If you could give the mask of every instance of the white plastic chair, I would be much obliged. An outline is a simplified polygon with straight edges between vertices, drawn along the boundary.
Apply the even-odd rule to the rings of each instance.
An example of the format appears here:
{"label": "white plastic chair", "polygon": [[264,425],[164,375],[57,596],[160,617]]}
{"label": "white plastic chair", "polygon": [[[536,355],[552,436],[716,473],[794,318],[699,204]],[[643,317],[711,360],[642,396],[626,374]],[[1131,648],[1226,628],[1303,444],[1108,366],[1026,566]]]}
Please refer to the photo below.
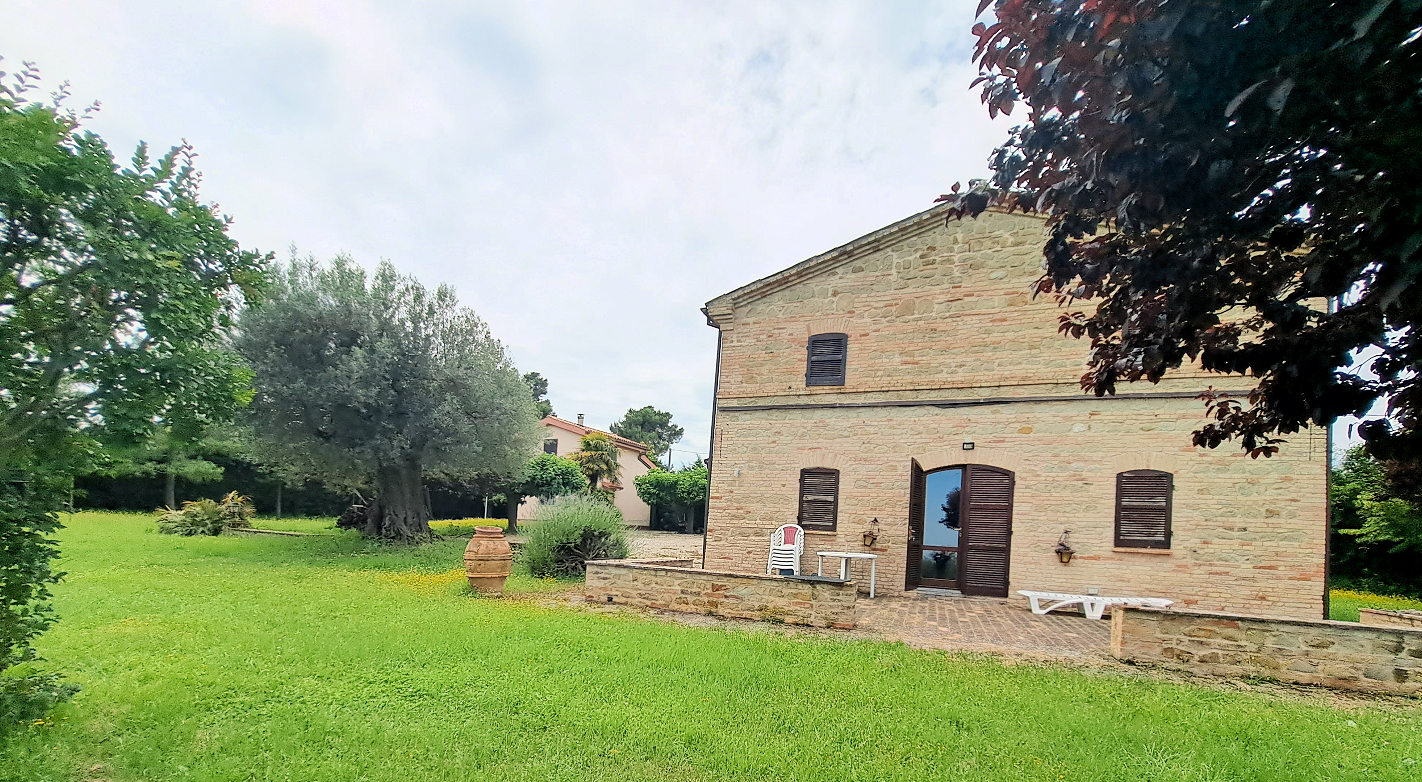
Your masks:
{"label": "white plastic chair", "polygon": [[786,524],[776,529],[771,536],[767,570],[767,574],[776,574],[783,569],[787,569],[798,575],[800,571],[800,561],[804,545],[804,530],[796,524]]}

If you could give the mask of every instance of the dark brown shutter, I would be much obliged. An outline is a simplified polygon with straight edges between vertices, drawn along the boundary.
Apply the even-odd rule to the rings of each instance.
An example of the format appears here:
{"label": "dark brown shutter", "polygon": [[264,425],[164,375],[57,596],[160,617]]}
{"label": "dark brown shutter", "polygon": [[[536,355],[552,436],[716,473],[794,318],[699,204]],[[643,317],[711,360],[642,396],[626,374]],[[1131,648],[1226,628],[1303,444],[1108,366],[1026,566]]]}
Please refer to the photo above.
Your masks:
{"label": "dark brown shutter", "polygon": [[919,588],[921,580],[922,550],[925,523],[924,498],[926,487],[925,473],[916,460],[911,460],[911,467],[908,516],[909,536],[906,567],[905,590]]}
{"label": "dark brown shutter", "polygon": [[839,470],[825,468],[812,468],[802,470],[800,474],[798,523],[806,529],[835,530],[837,517]]}
{"label": "dark brown shutter", "polygon": [[845,384],[845,371],[847,355],[847,333],[827,333],[809,336],[807,348],[806,386],[841,386]]}
{"label": "dark brown shutter", "polygon": [[1134,470],[1119,473],[1117,477],[1115,545],[1121,547],[1152,548],[1170,549],[1173,477],[1170,473],[1153,470]]}
{"label": "dark brown shutter", "polygon": [[1008,595],[1010,545],[1012,530],[1014,475],[1010,471],[979,465],[967,465],[965,473],[965,500],[966,520],[964,525],[960,577],[960,588],[963,594],[1004,597]]}

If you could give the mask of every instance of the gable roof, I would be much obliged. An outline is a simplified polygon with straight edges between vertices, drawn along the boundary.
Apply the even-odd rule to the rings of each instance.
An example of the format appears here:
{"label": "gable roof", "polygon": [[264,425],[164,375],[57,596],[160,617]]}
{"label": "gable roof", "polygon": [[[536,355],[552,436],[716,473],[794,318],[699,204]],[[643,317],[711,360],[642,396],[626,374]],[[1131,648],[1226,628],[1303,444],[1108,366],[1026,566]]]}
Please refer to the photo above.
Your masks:
{"label": "gable roof", "polygon": [[[717,319],[726,309],[750,302],[828,270],[847,263],[916,235],[927,232],[944,224],[950,205],[939,204],[855,239],[845,244],[805,260],[717,297],[708,302],[702,311],[707,317],[708,325],[719,326]],[[977,220],[988,214],[1008,214],[1045,219],[1040,215],[989,207]]]}
{"label": "gable roof", "polygon": [[547,416],[539,423],[561,429],[582,436],[594,433],[601,434],[613,440],[621,449],[635,451],[639,460],[650,468],[658,466],[647,455],[649,446],[610,432],[589,427],[552,416]]}

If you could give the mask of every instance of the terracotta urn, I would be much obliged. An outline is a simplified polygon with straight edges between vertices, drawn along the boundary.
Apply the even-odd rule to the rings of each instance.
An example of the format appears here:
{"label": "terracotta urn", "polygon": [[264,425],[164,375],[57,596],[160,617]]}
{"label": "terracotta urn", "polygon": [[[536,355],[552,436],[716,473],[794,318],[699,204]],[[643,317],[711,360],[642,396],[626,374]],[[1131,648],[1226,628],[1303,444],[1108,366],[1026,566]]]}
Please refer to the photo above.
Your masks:
{"label": "terracotta urn", "polygon": [[490,526],[475,527],[475,534],[466,547],[464,558],[468,582],[472,589],[483,594],[497,596],[501,595],[507,578],[512,570],[512,548],[506,540],[502,528]]}

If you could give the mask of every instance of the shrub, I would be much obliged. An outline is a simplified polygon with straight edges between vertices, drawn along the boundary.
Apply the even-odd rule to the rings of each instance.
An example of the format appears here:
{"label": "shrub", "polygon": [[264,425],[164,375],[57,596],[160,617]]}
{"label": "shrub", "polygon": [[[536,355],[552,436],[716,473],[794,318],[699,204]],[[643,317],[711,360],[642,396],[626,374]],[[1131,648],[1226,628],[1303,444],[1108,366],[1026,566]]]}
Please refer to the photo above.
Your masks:
{"label": "shrub", "polygon": [[521,558],[535,577],[567,577],[584,574],[588,560],[624,558],[628,552],[625,526],[621,512],[610,504],[585,496],[565,496],[540,506],[537,519],[529,540],[521,549]]}
{"label": "shrub", "polygon": [[57,550],[53,535],[60,525],[57,515],[50,510],[60,506],[67,482],[62,474],[37,471],[24,480],[0,472],[0,747],[5,746],[4,734],[23,720],[27,721],[41,717],[55,704],[66,699],[78,687],[64,684],[56,674],[22,672],[15,667],[41,659],[30,642],[53,622],[49,588],[62,575],[50,567]]}
{"label": "shrub", "polygon": [[218,501],[207,499],[185,502],[181,510],[167,509],[159,516],[158,527],[160,533],[189,536],[196,535],[220,535],[224,530],[249,527],[254,511],[249,498],[233,491]]}
{"label": "shrub", "polygon": [[32,673],[25,676],[6,675],[0,678],[0,737],[23,722],[41,719],[55,706],[70,699],[80,689],[79,685],[65,682],[59,675],[52,673]]}

